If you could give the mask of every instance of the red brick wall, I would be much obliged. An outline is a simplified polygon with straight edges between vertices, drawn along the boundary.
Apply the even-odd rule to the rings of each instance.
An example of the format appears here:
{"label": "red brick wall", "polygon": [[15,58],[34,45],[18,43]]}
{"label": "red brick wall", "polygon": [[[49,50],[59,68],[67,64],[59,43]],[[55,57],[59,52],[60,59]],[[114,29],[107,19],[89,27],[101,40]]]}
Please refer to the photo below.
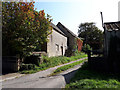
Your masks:
{"label": "red brick wall", "polygon": [[82,49],[83,41],[79,39],[77,39],[78,51],[81,51]]}

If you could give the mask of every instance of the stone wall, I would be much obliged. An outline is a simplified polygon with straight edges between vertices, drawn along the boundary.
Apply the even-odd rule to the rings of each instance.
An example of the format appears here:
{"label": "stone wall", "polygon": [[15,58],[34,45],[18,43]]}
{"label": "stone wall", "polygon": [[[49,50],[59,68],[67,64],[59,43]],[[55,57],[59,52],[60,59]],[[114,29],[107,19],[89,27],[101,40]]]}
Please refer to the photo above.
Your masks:
{"label": "stone wall", "polygon": [[76,37],[74,36],[65,29],[62,25],[59,24],[57,25],[59,29],[63,32],[64,32],[67,37],[68,40],[67,45],[69,48],[73,49],[75,44],[76,44],[76,39],[75,41]]}
{"label": "stone wall", "polygon": [[53,29],[52,31],[53,31],[51,35],[48,36],[49,42],[48,40],[47,47],[47,53],[49,57],[52,56],[62,56],[63,55],[64,57],[65,51],[67,48],[67,37],[66,37],[63,35],[59,33]]}

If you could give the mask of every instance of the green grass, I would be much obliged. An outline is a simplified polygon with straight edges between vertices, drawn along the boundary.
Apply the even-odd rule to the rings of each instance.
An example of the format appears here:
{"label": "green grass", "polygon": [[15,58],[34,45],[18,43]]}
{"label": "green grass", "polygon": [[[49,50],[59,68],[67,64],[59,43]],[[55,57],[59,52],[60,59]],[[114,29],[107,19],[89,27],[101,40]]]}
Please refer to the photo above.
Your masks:
{"label": "green grass", "polygon": [[75,78],[72,78],[70,83],[66,85],[66,88],[71,88],[82,89],[86,89],[84,88],[88,89],[91,88],[89,89],[100,88],[120,88],[120,77],[119,77],[120,75],[118,74],[114,74],[102,73],[89,70],[89,67],[88,69],[87,64],[86,64],[81,68],[80,68],[74,77]]}
{"label": "green grass", "polygon": [[83,59],[85,60],[78,61],[64,66],[58,68],[50,75],[55,75],[70,68],[73,68],[74,66],[79,64],[82,63],[88,59]]}
{"label": "green grass", "polygon": [[25,74],[30,74],[35,73],[39,71],[48,69],[48,68],[52,67],[63,64],[68,63],[68,62],[77,60],[82,58],[87,57],[87,55],[83,53],[79,53],[81,54],[77,54],[76,56],[67,57],[63,56],[55,57],[47,57],[43,56],[43,63],[38,66],[35,66],[35,69],[31,70],[26,70],[20,71],[20,73]]}

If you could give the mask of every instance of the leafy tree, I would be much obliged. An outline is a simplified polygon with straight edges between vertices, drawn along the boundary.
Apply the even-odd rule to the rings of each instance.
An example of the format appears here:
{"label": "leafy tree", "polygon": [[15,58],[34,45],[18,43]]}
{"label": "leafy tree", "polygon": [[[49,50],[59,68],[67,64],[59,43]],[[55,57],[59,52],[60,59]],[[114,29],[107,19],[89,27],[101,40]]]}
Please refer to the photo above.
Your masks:
{"label": "leafy tree", "polygon": [[47,42],[47,36],[51,33],[52,27],[51,29],[49,17],[47,19],[45,16],[44,10],[38,12],[34,10],[34,2],[2,2],[2,25],[2,40],[3,48],[2,46],[3,55],[13,55],[20,54],[22,57],[31,55],[31,51],[32,53],[36,48],[37,47],[41,44],[45,42]]}
{"label": "leafy tree", "polygon": [[84,45],[87,44],[91,45],[89,46],[92,47],[93,50],[101,49],[103,44],[103,32],[99,29],[97,28],[99,27],[96,27],[95,23],[91,22],[90,23],[86,22],[87,23],[81,23],[79,26],[78,33],[78,37],[80,37],[84,39],[83,42]]}
{"label": "leafy tree", "polygon": [[88,45],[90,44],[84,44],[83,48],[81,49],[85,52],[89,50],[92,50],[90,46]]}

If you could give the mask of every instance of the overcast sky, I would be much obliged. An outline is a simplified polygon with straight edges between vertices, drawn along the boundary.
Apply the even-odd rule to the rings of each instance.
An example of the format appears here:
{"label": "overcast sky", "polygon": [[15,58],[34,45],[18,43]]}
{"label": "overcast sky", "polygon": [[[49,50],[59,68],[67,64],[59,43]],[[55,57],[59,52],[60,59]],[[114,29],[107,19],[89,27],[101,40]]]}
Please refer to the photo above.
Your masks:
{"label": "overcast sky", "polygon": [[44,10],[46,14],[47,14],[51,15],[53,19],[53,23],[56,25],[59,21],[60,22],[76,34],[77,34],[78,30],[78,27],[80,23],[89,22],[95,22],[98,28],[102,30],[103,30],[102,25],[100,11],[104,12],[103,13],[104,22],[111,22],[118,21],[118,4],[119,0],[35,0],[35,8],[37,8],[37,11],[42,10]]}

